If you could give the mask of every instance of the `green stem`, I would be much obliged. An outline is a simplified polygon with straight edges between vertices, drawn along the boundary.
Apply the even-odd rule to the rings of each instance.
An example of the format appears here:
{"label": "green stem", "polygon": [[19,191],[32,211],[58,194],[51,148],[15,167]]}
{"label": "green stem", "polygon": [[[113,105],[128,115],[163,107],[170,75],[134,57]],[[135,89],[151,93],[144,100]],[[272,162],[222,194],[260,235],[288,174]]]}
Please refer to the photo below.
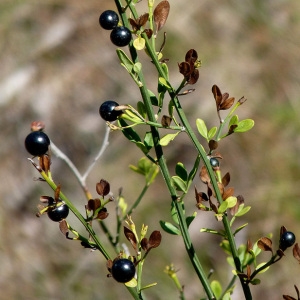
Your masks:
{"label": "green stem", "polygon": [[[202,146],[199,142],[188,121],[182,108],[178,98],[175,91],[169,91],[170,96],[173,101],[175,108],[181,120],[182,124],[185,128],[187,133],[201,157],[208,172],[211,180],[212,185],[216,195],[217,201],[221,204],[223,201],[214,173],[206,154]],[[238,256],[237,248],[235,242],[234,237],[229,224],[228,218],[224,215],[222,220],[223,224],[231,249],[232,254],[235,264],[237,270],[242,273],[243,271],[241,263]],[[167,79],[155,54],[151,48],[147,39],[146,40],[146,48],[154,64],[158,71],[159,75],[167,81]],[[241,277],[240,280],[246,299],[248,300],[252,299],[251,292],[249,287]]]}

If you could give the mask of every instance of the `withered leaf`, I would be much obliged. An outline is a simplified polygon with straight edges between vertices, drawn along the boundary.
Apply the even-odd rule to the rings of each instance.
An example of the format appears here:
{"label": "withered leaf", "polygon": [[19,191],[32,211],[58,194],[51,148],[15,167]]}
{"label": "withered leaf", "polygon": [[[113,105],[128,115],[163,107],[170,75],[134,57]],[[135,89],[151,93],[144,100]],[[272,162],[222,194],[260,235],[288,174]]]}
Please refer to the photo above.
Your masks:
{"label": "withered leaf", "polygon": [[281,226],[280,231],[280,236],[281,238],[282,234],[286,232],[287,230],[285,226]]}
{"label": "withered leaf", "polygon": [[90,211],[94,211],[100,207],[101,205],[100,199],[90,199],[89,201],[88,199],[87,208]]}
{"label": "withered leaf", "polygon": [[103,220],[107,218],[109,214],[107,211],[107,210],[105,207],[101,209],[98,213],[96,219]]}
{"label": "withered leaf", "polygon": [[210,199],[209,200],[210,207],[217,215],[218,211],[218,210],[215,204],[214,205]]}
{"label": "withered leaf", "polygon": [[229,135],[233,133],[234,133],[234,129],[238,127],[238,125],[234,124],[232,125],[231,125],[228,131],[227,135]]}
{"label": "withered leaf", "polygon": [[187,83],[192,85],[194,84],[198,81],[199,77],[199,70],[195,69],[194,70],[191,74],[190,73],[188,80],[187,78]]}
{"label": "withered leaf", "polygon": [[144,237],[141,241],[141,246],[144,251],[147,251],[148,249],[148,239]]}
{"label": "withered leaf", "polygon": [[204,183],[208,183],[210,182],[210,178],[208,174],[207,170],[205,166],[201,166],[203,167],[201,168],[199,176],[202,182]]}
{"label": "withered leaf", "polygon": [[[283,299],[288,300],[298,300],[295,298],[287,295],[283,295]],[[298,299],[299,299],[299,298],[298,297]]]}
{"label": "withered leaf", "polygon": [[163,127],[169,127],[172,121],[172,118],[168,116],[164,115],[163,116],[161,120],[161,123]]}
{"label": "withered leaf", "polygon": [[216,103],[218,109],[220,105],[222,100],[222,94],[218,86],[217,85],[213,85],[212,90],[212,92],[214,96]]}
{"label": "withered leaf", "polygon": [[110,185],[107,180],[101,179],[99,183],[96,184],[96,190],[99,195],[103,197],[107,195],[110,191]]}
{"label": "withered leaf", "polygon": [[129,19],[130,24],[131,24],[134,31],[139,30],[140,30],[141,27],[145,25],[148,20],[149,16],[149,15],[150,14],[146,13],[142,15],[138,18],[139,19],[134,20],[130,18]]}
{"label": "withered leaf", "polygon": [[196,51],[197,50],[191,49],[186,53],[185,59],[186,63],[187,61],[188,63],[193,65],[197,60],[198,59],[198,55]]}
{"label": "withered leaf", "polygon": [[222,182],[225,188],[229,183],[230,181],[230,174],[231,173],[227,172],[222,179]]}
{"label": "withered leaf", "polygon": [[231,187],[225,190],[224,191],[224,192],[222,196],[223,200],[226,200],[228,197],[233,196],[234,192],[234,189],[235,188]]}
{"label": "withered leaf", "polygon": [[162,237],[160,231],[156,230],[152,232],[149,238],[148,245],[148,251],[153,248],[155,248],[159,246],[161,242]]}
{"label": "withered leaf", "polygon": [[214,140],[210,140],[208,146],[209,144],[209,149],[212,151],[218,148],[218,142]]}
{"label": "withered leaf", "polygon": [[191,72],[191,67],[189,63],[185,62],[180,62],[182,63],[178,64],[179,68],[179,72],[183,75],[185,76],[183,77],[189,76]]}
{"label": "withered leaf", "polygon": [[271,239],[270,239],[266,237],[263,237],[258,240],[257,244],[260,249],[264,251],[271,251],[272,253],[272,243]]}
{"label": "withered leaf", "polygon": [[156,32],[157,32],[163,27],[167,20],[170,9],[170,5],[168,1],[161,1],[156,7],[153,12],[154,20],[156,27]]}
{"label": "withered leaf", "polygon": [[247,252],[251,252],[249,251],[253,249],[253,247],[252,243],[249,238],[247,241]]}
{"label": "withered leaf", "polygon": [[55,198],[55,202],[58,202],[59,198],[59,195],[61,190],[61,186],[62,185],[58,184],[55,190],[55,195],[54,193]]}
{"label": "withered leaf", "polygon": [[146,33],[146,34],[148,38],[149,40],[153,34],[153,31],[150,29],[146,29],[142,32]]}
{"label": "withered leaf", "polygon": [[68,226],[66,221],[64,220],[62,220],[59,224],[59,228],[63,235],[67,236],[69,232]]}
{"label": "withered leaf", "polygon": [[296,260],[300,263],[300,248],[298,244],[299,243],[296,243],[293,248],[293,255]]}
{"label": "withered leaf", "polygon": [[127,239],[131,244],[133,246],[134,250],[137,250],[137,241],[135,236],[133,232],[128,228],[124,226],[124,234]]}
{"label": "withered leaf", "polygon": [[251,274],[251,269],[250,265],[247,265],[247,279],[250,280]]}
{"label": "withered leaf", "polygon": [[221,110],[226,110],[230,108],[233,104],[235,100],[235,99],[236,98],[233,97],[229,98],[224,101],[223,100],[219,108]]}

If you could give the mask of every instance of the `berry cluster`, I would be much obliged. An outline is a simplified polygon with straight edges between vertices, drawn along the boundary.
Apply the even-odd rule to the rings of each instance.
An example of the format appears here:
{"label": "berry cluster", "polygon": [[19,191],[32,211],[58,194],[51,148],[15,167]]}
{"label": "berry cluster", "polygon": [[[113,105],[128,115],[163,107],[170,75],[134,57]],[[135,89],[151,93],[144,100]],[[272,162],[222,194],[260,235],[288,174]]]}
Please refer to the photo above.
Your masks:
{"label": "berry cluster", "polygon": [[111,42],[115,45],[119,47],[123,47],[128,45],[132,38],[130,30],[127,27],[123,26],[117,26],[119,21],[119,17],[118,17],[117,13],[111,10],[106,10],[100,15],[99,19],[99,23],[102,28],[106,30],[112,30],[110,36]]}

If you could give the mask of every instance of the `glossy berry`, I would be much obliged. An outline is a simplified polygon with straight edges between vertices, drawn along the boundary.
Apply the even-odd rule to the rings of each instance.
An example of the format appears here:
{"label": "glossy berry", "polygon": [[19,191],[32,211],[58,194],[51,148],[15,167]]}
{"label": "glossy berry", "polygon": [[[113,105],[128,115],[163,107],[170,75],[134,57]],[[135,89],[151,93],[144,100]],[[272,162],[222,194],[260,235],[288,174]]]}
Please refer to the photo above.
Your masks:
{"label": "glossy berry", "polygon": [[62,204],[62,205],[56,207],[52,209],[49,209],[47,213],[49,218],[53,221],[55,222],[59,222],[66,218],[67,217],[69,213],[69,209],[67,205],[66,204]]}
{"label": "glossy berry", "polygon": [[127,259],[117,259],[113,264],[111,271],[113,277],[116,281],[120,282],[125,283],[129,281],[134,277],[135,273],[135,267],[132,261],[131,261]]}
{"label": "glossy berry", "polygon": [[33,131],[26,137],[25,141],[25,145],[26,149],[31,155],[36,156],[41,156],[45,154],[48,150],[48,148],[50,144],[50,140],[48,136],[43,132],[39,131]]}
{"label": "glossy berry", "polygon": [[219,163],[218,159],[214,158],[211,158],[210,161],[211,166],[214,167],[219,167],[220,164]]}
{"label": "glossy berry", "polygon": [[128,45],[132,38],[130,30],[127,27],[121,26],[117,27],[116,27],[111,31],[110,38],[113,44],[119,47],[123,47]]}
{"label": "glossy berry", "polygon": [[117,13],[114,11],[110,10],[106,10],[100,15],[99,19],[99,23],[102,28],[107,30],[111,30],[117,26],[119,21],[119,17]]}
{"label": "glossy berry", "polygon": [[114,110],[116,106],[120,106],[119,105],[117,102],[110,100],[103,102],[99,109],[99,113],[102,118],[106,121],[107,121],[111,122],[116,120],[122,113],[122,111]]}
{"label": "glossy berry", "polygon": [[296,240],[294,233],[290,232],[291,231],[287,231],[283,233],[280,238],[280,244],[279,248],[283,250],[283,251],[287,248],[292,246],[295,242],[295,238]]}

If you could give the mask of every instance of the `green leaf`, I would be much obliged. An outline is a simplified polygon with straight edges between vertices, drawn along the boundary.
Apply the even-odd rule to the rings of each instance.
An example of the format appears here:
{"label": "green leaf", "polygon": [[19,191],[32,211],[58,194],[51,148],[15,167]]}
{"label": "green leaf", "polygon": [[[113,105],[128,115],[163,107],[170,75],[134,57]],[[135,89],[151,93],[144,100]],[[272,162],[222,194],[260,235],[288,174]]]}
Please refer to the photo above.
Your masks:
{"label": "green leaf", "polygon": [[245,227],[249,224],[247,223],[244,224],[236,229],[234,233],[233,234],[234,236]]}
{"label": "green leaf", "polygon": [[213,280],[210,285],[213,292],[217,299],[218,298],[222,295],[222,287],[219,281],[215,280]]}
{"label": "green leaf", "polygon": [[194,178],[197,173],[200,162],[200,155],[198,155],[196,159],[193,167],[188,176],[188,180],[187,182],[188,188],[192,182]]}
{"label": "green leaf", "polygon": [[166,75],[167,80],[169,80],[169,72],[168,67],[166,63],[162,63],[161,66],[163,70],[165,75]]}
{"label": "green leaf", "polygon": [[151,132],[146,132],[144,139],[144,143],[149,150],[154,146],[153,137]]}
{"label": "green leaf", "polygon": [[229,122],[228,128],[229,126],[229,129],[231,125],[237,125],[239,121],[239,119],[237,115],[233,115],[235,116],[232,116]]}
{"label": "green leaf", "polygon": [[168,222],[162,221],[160,221],[160,224],[163,230],[168,233],[174,235],[181,235],[181,233],[177,226],[174,225]]}
{"label": "green leaf", "polygon": [[261,283],[261,280],[257,278],[254,279],[249,282],[253,285],[257,285]]}
{"label": "green leaf", "polygon": [[148,89],[147,92],[148,90],[148,94],[150,98],[151,102],[152,105],[157,106],[158,106],[158,100],[156,96],[152,91]]}
{"label": "green leaf", "polygon": [[234,215],[237,217],[238,217],[242,216],[248,212],[251,208],[251,206],[245,206],[247,207],[243,207],[242,209],[239,208],[238,212]]}
{"label": "green leaf", "polygon": [[228,202],[227,201],[223,201],[221,205],[219,206],[218,211],[219,214],[222,214],[227,210],[228,206]]}
{"label": "green leaf", "polygon": [[171,87],[165,79],[166,78],[160,77],[159,78],[159,83],[160,83],[164,86],[169,90],[173,90],[172,89]]}
{"label": "green leaf", "polygon": [[187,192],[187,186],[186,182],[181,179],[180,177],[176,176],[172,176],[172,180],[174,185],[176,189],[185,193]]}
{"label": "green leaf", "polygon": [[173,220],[176,224],[179,224],[178,216],[175,204],[172,202],[171,205],[171,216]]}
{"label": "green leaf", "polygon": [[147,114],[145,106],[143,102],[139,101],[138,100],[137,106],[137,110],[143,118],[146,118],[147,116]]}
{"label": "green leaf", "polygon": [[219,231],[212,229],[206,228],[202,228],[201,227],[200,232],[204,232],[214,234],[219,235],[224,237],[225,235],[225,233],[221,231]]}
{"label": "green leaf", "polygon": [[234,130],[234,132],[245,132],[250,130],[254,125],[254,121],[251,119],[246,119],[244,120],[243,120],[239,122],[237,127]]}
{"label": "green leaf", "polygon": [[208,140],[214,139],[213,138],[215,135],[217,131],[217,127],[215,126],[216,127],[212,127],[209,131],[207,135],[208,135]]}
{"label": "green leaf", "polygon": [[188,177],[187,171],[183,163],[179,162],[176,165],[175,169],[175,173],[184,181],[187,181]]}
{"label": "green leaf", "polygon": [[231,208],[235,206],[237,202],[237,198],[233,196],[228,197],[225,201],[228,203],[228,208]]}
{"label": "green leaf", "polygon": [[125,127],[126,127],[128,128],[123,128],[122,131],[122,132],[126,138],[132,142],[136,143],[137,142],[141,142],[141,140],[139,136],[136,132],[135,130],[130,127],[128,127],[128,123],[124,120],[120,118],[119,117],[118,122],[120,127]]}
{"label": "green leaf", "polygon": [[[257,270],[267,264],[265,263],[267,262],[264,262],[260,263],[258,266],[257,264],[256,270]],[[266,272],[269,268],[271,266],[269,266],[259,272],[257,273],[260,274]]]}
{"label": "green leaf", "polygon": [[195,213],[191,216],[186,217],[186,222],[188,229],[190,225],[195,218],[197,214],[197,212],[193,212]]}
{"label": "green leaf", "polygon": [[133,41],[133,45],[136,50],[141,50],[145,48],[145,39],[140,36],[139,36]]}
{"label": "green leaf", "polygon": [[223,300],[231,300],[231,295],[230,297],[231,293],[232,292],[229,292],[225,293],[225,294],[222,299]]}
{"label": "green leaf", "polygon": [[202,119],[198,118],[196,121],[196,124],[198,131],[200,134],[201,135],[206,139],[208,140],[208,133],[207,128],[205,123]]}
{"label": "green leaf", "polygon": [[141,82],[139,81],[138,74],[141,71],[142,65],[139,63],[134,64],[129,58],[123,50],[119,49],[116,50],[116,51],[122,66],[124,67],[136,83],[139,87],[141,87],[143,86]]}
{"label": "green leaf", "polygon": [[170,142],[174,140],[176,136],[181,132],[179,131],[174,134],[168,134],[161,138],[160,142],[159,142],[161,146],[167,146]]}

